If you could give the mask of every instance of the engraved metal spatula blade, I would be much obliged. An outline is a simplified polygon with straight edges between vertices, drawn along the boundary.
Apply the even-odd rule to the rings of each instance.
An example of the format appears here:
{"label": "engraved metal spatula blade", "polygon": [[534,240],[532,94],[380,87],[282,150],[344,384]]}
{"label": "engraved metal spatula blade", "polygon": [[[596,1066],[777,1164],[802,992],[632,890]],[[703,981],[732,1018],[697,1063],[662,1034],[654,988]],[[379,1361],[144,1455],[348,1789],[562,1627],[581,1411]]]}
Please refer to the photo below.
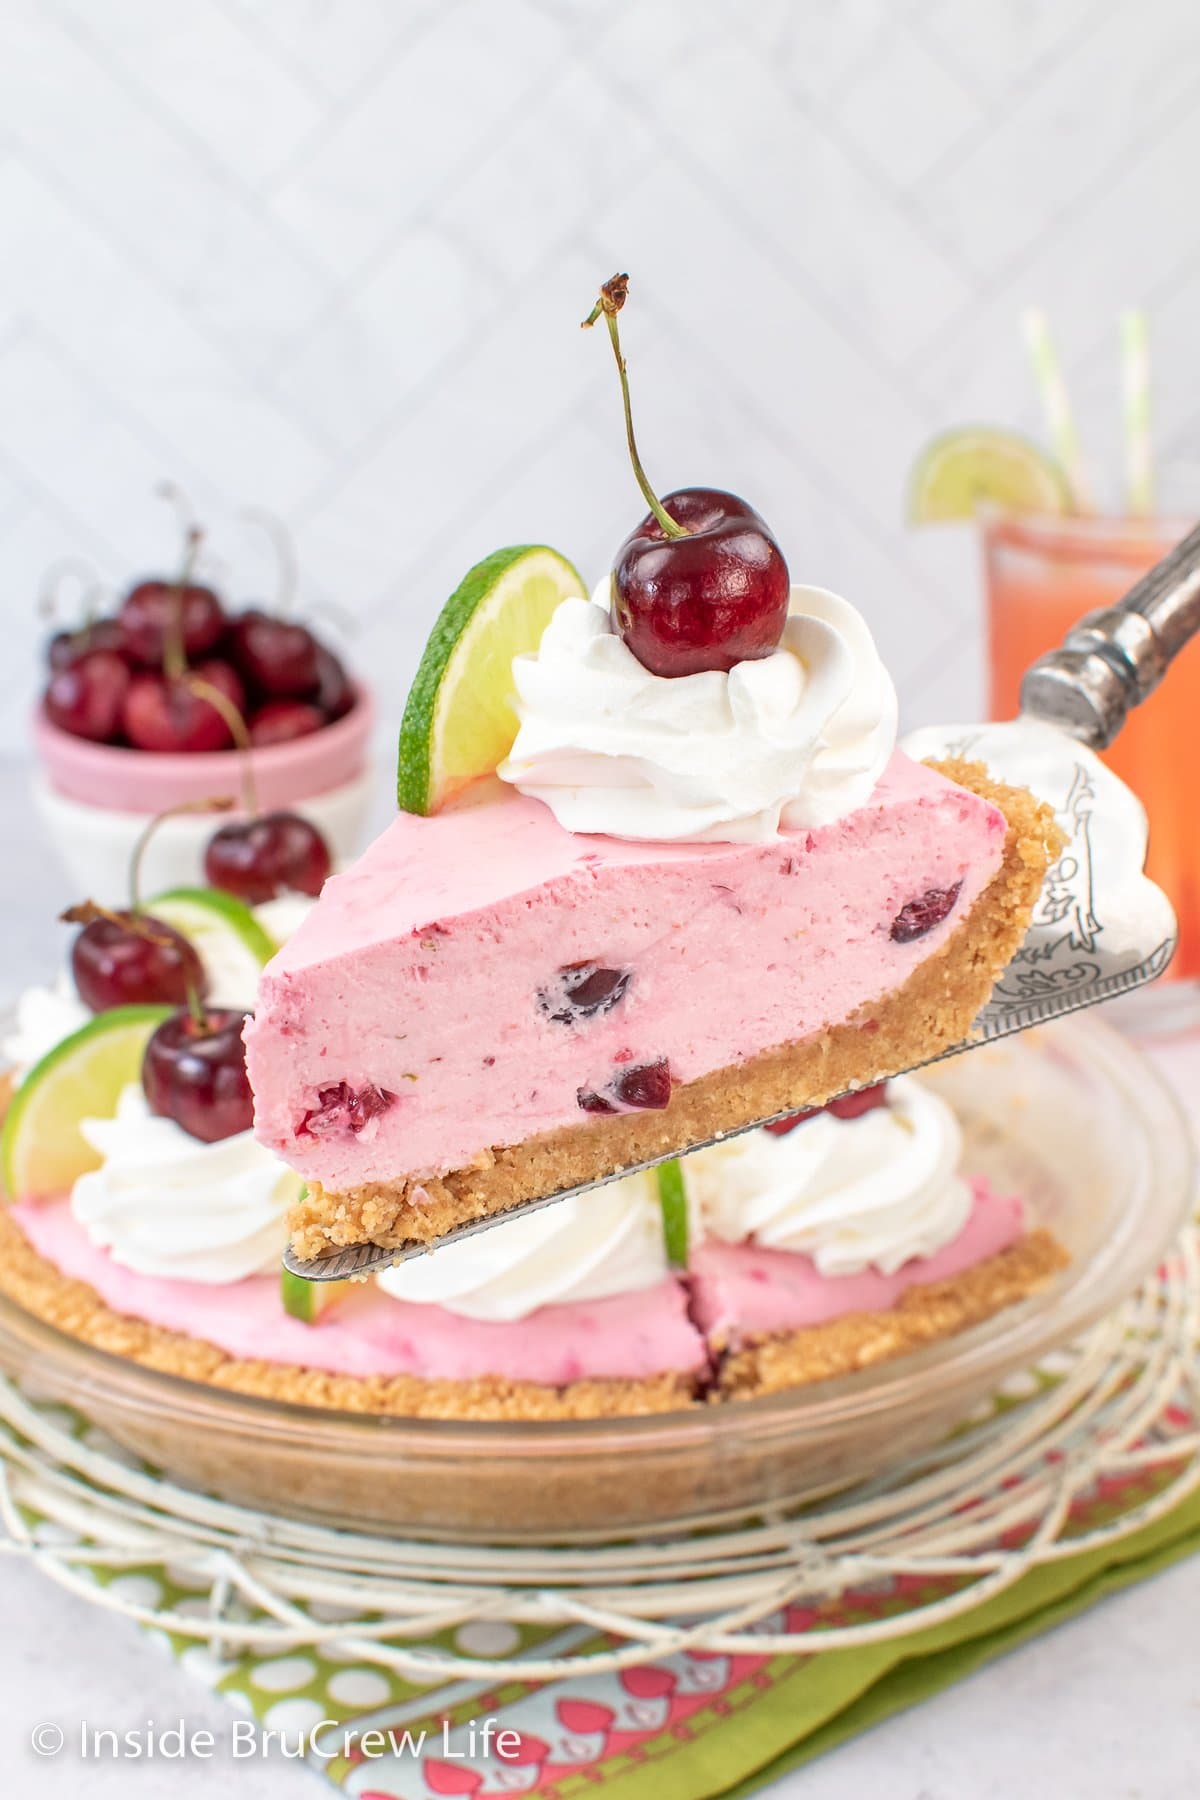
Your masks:
{"label": "engraved metal spatula blade", "polygon": [[[1200,534],[1198,527],[1115,608],[1088,615],[1068,636],[1063,647],[1038,660],[1024,677],[1021,717],[1010,722],[925,728],[910,735],[902,746],[914,759],[960,757],[985,762],[994,776],[1029,789],[1051,805],[1068,841],[1048,875],[1027,938],[997,984],[967,1039],[944,1054],[950,1056],[1113,997],[1150,981],[1164,970],[1176,945],[1176,925],[1170,902],[1144,874],[1148,827],[1141,803],[1092,751],[1111,743],[1131,709],[1152,693],[1174,656],[1200,629]],[[307,1263],[288,1252],[284,1263],[294,1273],[314,1280],[344,1279],[410,1259],[434,1246],[416,1242],[390,1248],[362,1244]],[[594,1182],[568,1188],[454,1229],[439,1241],[446,1244],[664,1161],[669,1155],[624,1167]],[[719,1137],[726,1138],[771,1122],[762,1118]]]}

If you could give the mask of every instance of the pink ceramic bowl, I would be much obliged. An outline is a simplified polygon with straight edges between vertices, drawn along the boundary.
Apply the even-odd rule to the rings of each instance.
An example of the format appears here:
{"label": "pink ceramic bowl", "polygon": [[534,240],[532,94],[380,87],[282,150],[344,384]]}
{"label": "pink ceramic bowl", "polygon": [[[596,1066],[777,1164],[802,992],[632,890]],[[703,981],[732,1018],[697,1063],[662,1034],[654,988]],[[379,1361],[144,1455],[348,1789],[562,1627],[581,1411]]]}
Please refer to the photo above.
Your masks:
{"label": "pink ceramic bowl", "polygon": [[[37,807],[78,889],[108,904],[124,897],[132,849],[149,818],[186,802],[225,795],[240,801],[242,790],[241,757],[237,751],[184,755],[150,753],[78,739],[54,726],[39,705],[33,720],[32,733],[38,767],[34,788]],[[253,768],[259,803],[264,810],[286,808],[303,812],[326,833],[337,863],[351,859],[362,846],[372,790],[370,743],[375,711],[371,692],[359,686],[354,706],[342,719],[306,737],[253,751]],[[164,821],[152,840],[143,877],[146,891],[201,882],[203,848],[215,825],[210,815],[185,815]]]}

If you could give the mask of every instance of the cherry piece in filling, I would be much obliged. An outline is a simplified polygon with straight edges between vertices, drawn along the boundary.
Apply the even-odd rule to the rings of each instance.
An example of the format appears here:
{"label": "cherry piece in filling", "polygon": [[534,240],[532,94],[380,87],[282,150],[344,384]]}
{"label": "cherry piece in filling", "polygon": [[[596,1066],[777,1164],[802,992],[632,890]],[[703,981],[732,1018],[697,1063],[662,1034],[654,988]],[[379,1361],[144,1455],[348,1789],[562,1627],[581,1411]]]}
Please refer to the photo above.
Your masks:
{"label": "cherry piece in filling", "polygon": [[890,938],[897,943],[909,943],[924,936],[947,918],[957,902],[962,886],[961,880],[947,888],[932,887],[903,907],[891,923]]}
{"label": "cherry piece in filling", "polygon": [[774,1135],[785,1136],[798,1126],[824,1112],[842,1120],[852,1120],[887,1104],[887,1082],[885,1081],[843,1095],[819,1108],[810,1108],[768,1124],[763,1128]]}
{"label": "cherry piece in filling", "polygon": [[631,972],[601,966],[588,960],[564,966],[557,971],[553,982],[538,990],[538,1004],[551,1020],[561,1023],[573,1023],[608,1012],[623,998],[631,979]]}
{"label": "cherry piece in filling", "polygon": [[780,643],[788,612],[789,570],[778,543],[758,513],[742,499],[720,489],[683,488],[659,500],[643,472],[633,432],[626,365],[620,348],[617,317],[627,298],[628,276],[616,275],[604,284],[586,327],[604,316],[617,365],[624,405],[628,447],[634,473],[650,511],[619,549],[612,575],[612,621],[625,644],[648,671],[667,678],[707,671],[728,671],[739,662],[768,656]]}
{"label": "cherry piece in filling", "polygon": [[661,1110],[669,1106],[673,1084],[668,1059],[660,1058],[651,1063],[627,1066],[618,1073],[604,1090],[580,1089],[577,1093],[577,1103],[583,1111],[594,1113],[614,1113],[622,1108],[642,1110]]}
{"label": "cherry piece in filling", "polygon": [[94,649],[53,670],[44,697],[45,714],[55,726],[71,735],[96,742],[107,742],[118,736],[131,680],[128,666],[120,655],[110,649]]}
{"label": "cherry piece in filling", "polygon": [[230,823],[217,830],[206,848],[204,862],[205,878],[210,884],[237,896],[249,904],[260,904],[290,890],[317,896],[333,867],[329,846],[317,827],[297,813],[277,811]]}
{"label": "cherry piece in filling", "polygon": [[203,995],[207,980],[198,955],[189,941],[167,924],[147,914],[130,910],[105,915],[89,907],[72,908],[64,917],[72,923],[87,919],[72,946],[70,960],[74,982],[84,1003],[95,1013],[120,1005],[147,1004],[184,1004],[190,992]]}
{"label": "cherry piece in filling", "polygon": [[306,1112],[297,1129],[297,1136],[330,1137],[345,1131],[357,1136],[373,1121],[389,1109],[396,1099],[395,1094],[373,1083],[367,1083],[356,1089],[346,1082],[342,1081],[320,1089],[317,1094],[317,1106]]}
{"label": "cherry piece in filling", "polygon": [[211,1144],[251,1129],[253,1122],[253,1097],[246,1070],[242,1035],[245,1017],[239,1010],[182,1008],[158,1026],[148,1042],[142,1069],[143,1088],[152,1113],[173,1119],[192,1137]]}

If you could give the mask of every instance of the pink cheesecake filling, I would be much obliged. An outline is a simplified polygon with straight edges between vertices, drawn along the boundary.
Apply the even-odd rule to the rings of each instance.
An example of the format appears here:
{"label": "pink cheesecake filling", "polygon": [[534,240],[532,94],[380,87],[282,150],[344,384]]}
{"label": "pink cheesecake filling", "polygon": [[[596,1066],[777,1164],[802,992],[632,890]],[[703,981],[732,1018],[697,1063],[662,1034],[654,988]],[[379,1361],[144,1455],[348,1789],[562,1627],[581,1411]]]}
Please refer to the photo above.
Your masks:
{"label": "pink cheesecake filling", "polygon": [[[685,1083],[784,1043],[804,1039],[893,990],[943,944],[999,867],[1007,826],[998,808],[897,752],[868,804],[827,828],[786,832],[764,844],[642,844],[568,833],[545,806],[492,782],[480,783],[462,805],[428,819],[401,813],[351,870],[329,882],[317,907],[265,971],[247,1041],[258,1137],[303,1175],[335,1189],[464,1167],[490,1146],[511,1144],[585,1120],[589,1111],[663,1103],[664,1082]],[[899,914],[933,890],[953,898],[946,918],[915,935],[891,934]]]}
{"label": "pink cheesecake filling", "polygon": [[687,1317],[687,1297],[682,1284],[670,1276],[652,1288],[589,1302],[545,1307],[516,1324],[471,1320],[436,1306],[402,1302],[366,1285],[354,1288],[312,1326],[293,1318],[281,1309],[278,1276],[262,1275],[220,1287],[133,1274],[92,1243],[64,1200],[44,1204],[18,1203],[10,1212],[36,1251],[66,1276],[85,1281],[112,1310],[213,1344],[231,1356],[360,1377],[406,1375],[467,1382],[488,1375],[554,1387],[585,1379],[642,1379],[667,1371],[691,1373],[706,1366],[706,1346]]}
{"label": "pink cheesecake filling", "polygon": [[890,1276],[871,1268],[857,1275],[821,1276],[808,1255],[710,1239],[693,1249],[689,1267],[693,1318],[717,1346],[734,1346],[756,1337],[820,1325],[848,1314],[882,1312],[894,1306],[908,1287],[952,1278],[1014,1244],[1025,1232],[1024,1206],[1019,1198],[997,1195],[985,1178],[971,1178],[974,1205],[962,1232],[931,1257],[912,1259]]}

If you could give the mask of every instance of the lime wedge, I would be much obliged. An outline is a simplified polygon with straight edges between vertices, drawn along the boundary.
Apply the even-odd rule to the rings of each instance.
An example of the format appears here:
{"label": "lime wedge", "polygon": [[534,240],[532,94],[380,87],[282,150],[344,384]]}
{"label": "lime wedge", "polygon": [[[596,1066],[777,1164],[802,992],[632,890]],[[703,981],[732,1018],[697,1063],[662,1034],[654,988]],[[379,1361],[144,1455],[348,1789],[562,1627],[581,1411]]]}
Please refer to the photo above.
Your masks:
{"label": "lime wedge", "polygon": [[281,1271],[280,1297],[284,1312],[306,1323],[314,1323],[342,1293],[354,1284],[349,1281],[314,1281],[295,1274],[285,1267]]}
{"label": "lime wedge", "polygon": [[1074,509],[1069,481],[1058,463],[1027,438],[996,428],[978,426],[953,429],[935,438],[919,456],[909,479],[907,510],[910,524],[971,520],[982,503],[1017,513],[1063,514]]}
{"label": "lime wedge", "polygon": [[688,1213],[684,1181],[679,1160],[673,1159],[656,1165],[655,1172],[663,1224],[664,1240],[669,1264],[675,1268],[685,1268],[688,1260],[689,1236]]}
{"label": "lime wedge", "polygon": [[400,731],[398,765],[398,801],[402,809],[419,814],[433,813],[468,782],[495,769],[512,747],[518,723],[513,707],[512,658],[535,650],[555,609],[564,598],[587,596],[581,576],[565,558],[546,546],[516,546],[498,550],[473,567],[446,603],[429,638],[408,697]]}
{"label": "lime wedge", "polygon": [[100,1165],[100,1158],[79,1132],[81,1120],[114,1117],[123,1087],[139,1080],[146,1043],[157,1025],[172,1012],[170,1007],[143,1005],[108,1009],[59,1043],[29,1071],[13,1098],[0,1137],[0,1171],[9,1197],[23,1200],[67,1193],[78,1176]]}
{"label": "lime wedge", "polygon": [[146,911],[176,929],[194,945],[208,978],[207,999],[212,1005],[251,1008],[261,970],[277,949],[276,943],[242,901],[218,889],[197,887],[172,889],[146,902]]}

